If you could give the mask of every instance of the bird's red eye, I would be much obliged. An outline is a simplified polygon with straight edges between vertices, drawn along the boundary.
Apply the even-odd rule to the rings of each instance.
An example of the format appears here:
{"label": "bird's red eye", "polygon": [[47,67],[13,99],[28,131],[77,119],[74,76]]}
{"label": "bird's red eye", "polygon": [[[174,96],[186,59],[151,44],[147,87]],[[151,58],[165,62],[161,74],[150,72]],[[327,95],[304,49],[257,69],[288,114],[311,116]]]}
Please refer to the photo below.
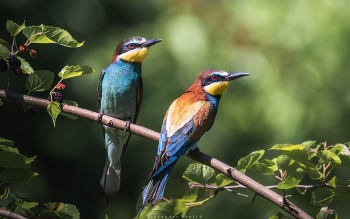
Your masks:
{"label": "bird's red eye", "polygon": [[216,75],[212,75],[211,78],[212,80],[216,80],[217,78],[217,76]]}
{"label": "bird's red eye", "polygon": [[129,44],[128,47],[130,49],[134,48],[136,46],[133,44]]}

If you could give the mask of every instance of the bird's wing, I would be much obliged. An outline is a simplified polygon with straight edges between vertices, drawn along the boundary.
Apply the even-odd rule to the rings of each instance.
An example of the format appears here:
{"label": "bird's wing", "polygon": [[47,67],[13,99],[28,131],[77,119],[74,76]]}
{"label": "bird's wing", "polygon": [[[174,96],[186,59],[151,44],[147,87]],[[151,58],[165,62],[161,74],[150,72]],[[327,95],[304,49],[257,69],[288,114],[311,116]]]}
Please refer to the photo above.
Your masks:
{"label": "bird's wing", "polygon": [[102,90],[102,83],[105,73],[106,69],[103,69],[100,76],[99,81],[98,87],[97,90],[97,103],[98,111],[99,111],[101,106]]}
{"label": "bird's wing", "polygon": [[169,108],[166,119],[164,121],[158,147],[158,152],[154,166],[154,168],[150,175],[151,179],[161,171],[175,161],[177,161],[183,154],[187,153],[190,149],[194,149],[199,139],[212,124],[215,117],[214,107],[209,103],[205,101],[198,101],[183,107],[176,107],[178,103],[174,102]]}
{"label": "bird's wing", "polygon": [[[99,81],[98,87],[97,90],[97,103],[98,111],[100,111],[101,106],[102,90],[102,81],[103,81],[106,69],[103,69],[100,76]],[[103,125],[102,124],[102,130],[103,136],[105,139],[105,129]]]}
{"label": "bird's wing", "polygon": [[[132,121],[131,122],[135,124],[138,118],[141,106],[143,95],[143,84],[142,77],[139,82],[139,84],[136,90],[136,109],[134,117],[134,120]],[[131,133],[130,133],[127,140],[123,146],[122,155],[123,155],[126,149],[128,144],[131,137]]]}

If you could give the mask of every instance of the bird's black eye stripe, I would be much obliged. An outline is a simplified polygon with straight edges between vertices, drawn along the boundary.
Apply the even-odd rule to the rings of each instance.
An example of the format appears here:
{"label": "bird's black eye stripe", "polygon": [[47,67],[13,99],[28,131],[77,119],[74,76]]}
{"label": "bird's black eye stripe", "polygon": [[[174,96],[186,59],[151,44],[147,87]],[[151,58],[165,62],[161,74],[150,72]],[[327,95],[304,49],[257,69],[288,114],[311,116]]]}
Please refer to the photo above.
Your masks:
{"label": "bird's black eye stripe", "polygon": [[201,86],[206,86],[213,83],[213,82],[224,81],[225,81],[225,77],[224,77],[220,75],[214,74],[212,75],[211,75],[208,77],[201,80]]}
{"label": "bird's black eye stripe", "polygon": [[118,50],[118,55],[122,54],[123,53],[127,52],[134,49],[138,47],[140,47],[140,45],[135,43],[131,43],[127,44],[123,46],[121,46]]}

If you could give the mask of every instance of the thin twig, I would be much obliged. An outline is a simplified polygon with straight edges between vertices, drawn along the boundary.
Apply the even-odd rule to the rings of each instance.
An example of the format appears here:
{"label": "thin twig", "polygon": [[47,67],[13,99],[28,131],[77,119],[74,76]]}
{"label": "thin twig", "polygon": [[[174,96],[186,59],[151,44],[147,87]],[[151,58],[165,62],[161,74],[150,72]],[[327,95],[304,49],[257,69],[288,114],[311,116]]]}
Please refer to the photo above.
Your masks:
{"label": "thin twig", "polygon": [[[255,181],[228,165],[216,159],[197,150],[189,152],[187,156],[194,160],[211,167],[222,173],[250,189],[256,194],[261,196],[275,204],[288,213],[297,218],[304,219],[311,219],[313,218],[288,200],[284,204],[283,197]],[[16,93],[10,91],[0,90],[0,97],[1,99],[14,101],[22,104],[45,108],[49,105],[49,101],[44,99],[28,96]],[[66,113],[90,120],[98,122],[98,113],[77,107],[64,104],[62,106],[62,112]],[[125,131],[159,142],[160,133],[134,124],[130,124],[130,129]],[[101,123],[107,125],[123,130],[125,125],[125,121],[120,120],[107,116],[103,115]]]}

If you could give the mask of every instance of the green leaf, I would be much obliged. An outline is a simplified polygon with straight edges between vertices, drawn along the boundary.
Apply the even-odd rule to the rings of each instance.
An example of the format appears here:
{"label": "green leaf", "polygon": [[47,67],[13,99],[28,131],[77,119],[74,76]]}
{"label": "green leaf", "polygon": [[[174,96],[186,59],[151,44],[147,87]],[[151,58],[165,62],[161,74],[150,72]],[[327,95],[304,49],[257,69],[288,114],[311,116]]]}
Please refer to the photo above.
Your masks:
{"label": "green leaf", "polygon": [[305,151],[308,151],[315,145],[316,141],[307,141],[300,144],[303,146]]}
{"label": "green leaf", "polygon": [[30,163],[34,161],[36,157],[28,158],[25,156],[17,153],[6,151],[0,151],[0,167],[9,168],[28,168],[30,167]]}
{"label": "green leaf", "polygon": [[42,212],[44,216],[58,216],[62,218],[69,219],[78,219],[80,218],[80,214],[78,210],[75,205],[67,204],[65,204],[61,202],[52,202],[54,203],[49,203],[43,204],[49,209],[47,210]]}
{"label": "green leaf", "polygon": [[21,61],[21,65],[20,68],[22,69],[23,73],[30,74],[31,74],[35,71],[33,69],[28,62],[24,59],[18,56],[15,56]]}
{"label": "green leaf", "polygon": [[338,201],[342,201],[346,199],[350,198],[350,191],[349,187],[336,187],[338,188],[333,188],[329,190],[336,196],[336,197]]}
{"label": "green leaf", "polygon": [[104,218],[105,219],[109,219],[108,215],[106,214]]}
{"label": "green leaf", "polygon": [[281,171],[285,171],[287,168],[293,161],[291,158],[286,155],[279,155],[281,156],[277,157],[277,162],[276,160],[277,168],[283,170]]}
{"label": "green leaf", "polygon": [[207,189],[203,188],[196,187],[194,188],[189,189],[181,200],[185,202],[194,202],[200,198],[203,198],[206,192],[206,190]]}
{"label": "green leaf", "polygon": [[10,193],[9,196],[14,204],[18,206],[19,207],[26,209],[30,209],[38,205],[38,203],[33,201],[32,199],[23,197],[24,198],[21,198],[12,193]]}
{"label": "green leaf", "polygon": [[7,147],[12,147],[14,143],[13,141],[2,138],[0,138],[0,145],[3,145]]}
{"label": "green leaf", "polygon": [[278,212],[268,218],[269,219],[280,219],[289,218],[285,216],[282,214],[282,213]]}
{"label": "green leaf", "polygon": [[341,164],[341,160],[340,160],[339,156],[338,156],[334,153],[329,150],[321,150],[323,151],[319,151],[316,153],[317,157],[319,157],[323,162],[328,163],[332,163],[332,165],[339,165]]}
{"label": "green leaf", "polygon": [[21,181],[26,180],[38,175],[37,173],[33,172],[29,169],[25,168],[7,168],[1,172],[0,175],[1,184],[4,183],[12,183]]}
{"label": "green leaf", "polygon": [[[344,144],[340,144],[336,145],[334,151],[332,148],[331,151],[338,155],[338,158],[339,156],[341,162],[341,166],[350,166],[350,152],[348,147]],[[340,146],[342,146],[341,147],[341,151],[340,153],[336,153],[337,148],[336,147]],[[340,151],[340,147],[339,148]]]}
{"label": "green leaf", "polygon": [[268,150],[280,150],[284,148],[286,148],[292,146],[292,144],[277,144],[275,145]]}
{"label": "green leaf", "polygon": [[[158,204],[152,208],[151,204],[150,207],[146,206],[142,212],[139,218],[141,219],[146,218],[163,218],[177,215],[183,211],[187,209],[185,204],[186,203],[180,200],[177,199],[163,202],[158,202]],[[137,218],[137,217],[138,216],[134,217]]]}
{"label": "green leaf", "polygon": [[32,43],[55,43],[63,46],[76,48],[82,46],[84,42],[80,43],[77,42],[66,30],[55,27],[46,26],[42,24],[39,26],[32,26],[26,27],[23,33],[27,38],[29,38],[34,35],[38,34],[30,39],[31,44]]}
{"label": "green leaf", "polygon": [[9,43],[5,40],[0,38],[0,45],[4,45],[6,47],[10,50],[11,50],[11,47]]}
{"label": "green leaf", "polygon": [[290,175],[288,175],[285,181],[278,183],[277,188],[282,189],[282,188],[287,189],[288,189],[296,187],[303,178],[304,176],[304,174],[296,172]]}
{"label": "green leaf", "polygon": [[25,23],[21,24],[23,25],[21,26],[15,23],[11,20],[8,20],[6,24],[6,28],[9,33],[15,36],[22,31],[25,27]]}
{"label": "green leaf", "polygon": [[330,204],[330,203],[336,199],[335,195],[329,188],[323,187],[318,187],[320,188],[316,188],[311,194],[311,197],[310,204],[317,206],[326,206]]}
{"label": "green leaf", "polygon": [[38,70],[28,76],[25,83],[25,88],[30,92],[34,91],[38,92],[43,91],[50,89],[54,79],[54,73],[46,70]]}
{"label": "green leaf", "polygon": [[57,116],[61,113],[62,109],[62,107],[60,103],[56,102],[50,102],[49,107],[48,105],[47,110],[49,114],[52,118],[54,126],[55,127]]}
{"label": "green leaf", "polygon": [[7,186],[3,188],[0,188],[0,199],[6,199],[8,196],[10,192],[10,187]]}
{"label": "green leaf", "polygon": [[5,45],[1,44],[0,45],[0,58],[8,59],[9,58],[11,54],[10,49],[8,49]]}
{"label": "green leaf", "polygon": [[221,173],[217,175],[216,174],[216,179],[214,183],[210,184],[216,186],[221,187],[225,186],[233,182],[234,182],[234,180]]}
{"label": "green leaf", "polygon": [[200,184],[204,185],[209,184],[213,184],[216,180],[216,175],[215,170],[210,167],[207,166],[199,163],[193,163],[188,166],[182,177],[190,181]]}
{"label": "green leaf", "polygon": [[338,184],[339,185],[343,185],[347,186],[349,185],[345,182],[339,179],[335,176],[327,183],[330,185],[330,186],[336,188]]}
{"label": "green leaf", "polygon": [[75,66],[65,66],[58,75],[60,77],[63,79],[71,78],[74,77],[86,74],[89,74],[95,72],[92,68],[88,66],[83,66],[77,65]]}
{"label": "green leaf", "polygon": [[279,170],[277,168],[277,167],[276,163],[274,161],[266,159],[261,159],[263,160],[260,160],[249,168],[251,170],[257,173],[263,174],[266,175],[273,175],[275,171]]}
{"label": "green leaf", "polygon": [[255,151],[251,153],[245,157],[242,158],[238,160],[237,166],[236,169],[241,172],[244,173],[245,173],[247,169],[248,169],[257,162],[258,162],[261,157],[262,157],[265,152],[264,150],[258,150],[260,151]]}
{"label": "green leaf", "polygon": [[317,215],[316,219],[336,219],[338,218],[337,213],[333,210],[332,210],[327,207],[322,207],[320,211]]}

